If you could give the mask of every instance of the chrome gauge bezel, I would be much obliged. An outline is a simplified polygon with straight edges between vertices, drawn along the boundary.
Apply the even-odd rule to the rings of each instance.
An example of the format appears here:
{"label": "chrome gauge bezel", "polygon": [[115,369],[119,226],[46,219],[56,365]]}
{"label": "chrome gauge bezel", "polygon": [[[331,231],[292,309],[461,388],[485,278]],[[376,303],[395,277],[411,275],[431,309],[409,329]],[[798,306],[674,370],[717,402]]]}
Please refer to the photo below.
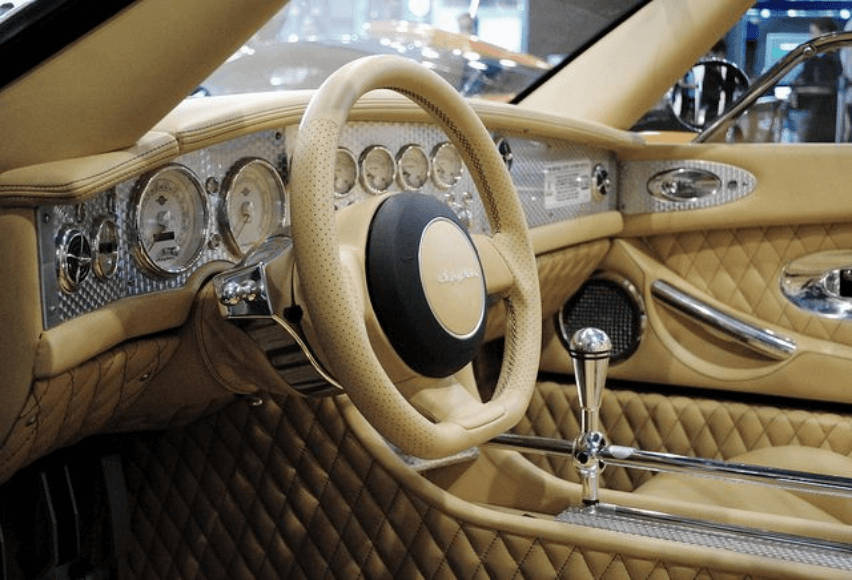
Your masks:
{"label": "chrome gauge bezel", "polygon": [[[171,163],[142,176],[134,187],[131,206],[132,210],[131,222],[133,226],[133,255],[139,265],[145,272],[160,277],[173,277],[188,271],[195,263],[202,253],[209,236],[210,224],[210,216],[209,207],[204,187],[195,173],[186,166],[176,163]],[[143,246],[141,235],[140,213],[139,209],[151,183],[163,174],[172,171],[177,171],[184,175],[192,184],[199,201],[203,213],[201,230],[199,234],[198,246],[186,262],[178,268],[167,269],[157,264],[149,255]]]}
{"label": "chrome gauge bezel", "polygon": [[[65,225],[59,231],[56,240],[56,249],[57,279],[60,289],[66,293],[75,292],[88,276],[91,270],[92,254],[91,244],[85,233],[79,228],[69,225]],[[69,271],[68,259],[71,255],[70,248],[73,240],[79,238],[81,242],[81,253],[86,255],[75,256],[78,263],[79,270],[76,276]]]}
{"label": "chrome gauge bezel", "polygon": [[[423,148],[417,144],[407,144],[400,148],[396,156],[396,164],[397,180],[401,188],[405,191],[419,191],[428,183],[431,173],[431,164],[429,156]],[[406,182],[402,166],[403,157],[411,151],[415,151],[422,156],[426,163],[426,172],[424,180],[422,184],[416,185]]]}
{"label": "chrome gauge bezel", "polygon": [[[92,269],[96,277],[100,280],[106,280],[110,279],[114,276],[118,269],[119,258],[121,249],[121,236],[116,222],[112,217],[106,216],[102,216],[94,223],[92,243]],[[104,237],[109,231],[116,242],[113,250],[109,253],[112,258],[111,262],[107,260],[108,256],[101,252],[101,245]]]}
{"label": "chrome gauge bezel", "polygon": [[[373,195],[380,195],[388,192],[395,181],[397,176],[397,170],[396,159],[390,150],[386,147],[382,145],[371,145],[364,149],[360,155],[358,165],[360,182],[366,191]],[[375,151],[379,151],[386,155],[393,173],[388,185],[385,189],[380,189],[372,187],[367,180],[364,165],[368,156]]]}
{"label": "chrome gauge bezel", "polygon": [[[274,204],[280,214],[279,226],[283,226],[286,219],[286,189],[282,178],[276,167],[261,157],[245,157],[234,163],[228,171],[220,189],[220,201],[218,209],[218,222],[229,250],[240,259],[246,254],[240,249],[238,241],[232,230],[228,213],[228,201],[234,185],[241,173],[251,166],[261,166],[272,175],[277,193],[277,197]],[[266,237],[274,232],[267,232]],[[264,240],[257,240],[256,243]]]}
{"label": "chrome gauge bezel", "polygon": [[349,195],[359,181],[360,175],[360,169],[358,160],[352,151],[345,147],[338,147],[335,154],[335,172],[337,166],[336,164],[338,155],[343,154],[347,156],[351,160],[354,170],[354,174],[351,187],[344,191],[338,191],[334,188],[334,194],[336,198],[343,198]]}
{"label": "chrome gauge bezel", "polygon": [[[464,170],[464,163],[459,153],[454,145],[450,141],[445,141],[435,145],[431,153],[430,160],[430,174],[434,185],[440,189],[445,190],[449,189],[456,185],[462,178]],[[453,175],[452,181],[448,183],[443,181],[438,177],[436,167],[437,169],[436,159],[439,153],[447,148],[452,148],[460,163],[460,169],[458,173]]]}

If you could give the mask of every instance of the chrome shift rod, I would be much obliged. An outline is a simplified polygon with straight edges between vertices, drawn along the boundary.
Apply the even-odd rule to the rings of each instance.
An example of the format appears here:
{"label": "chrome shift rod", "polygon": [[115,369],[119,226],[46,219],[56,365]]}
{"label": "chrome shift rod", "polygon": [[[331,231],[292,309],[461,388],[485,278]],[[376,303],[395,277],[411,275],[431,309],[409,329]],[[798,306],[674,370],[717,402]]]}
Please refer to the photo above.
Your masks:
{"label": "chrome shift rod", "polygon": [[612,346],[609,337],[602,331],[596,328],[583,328],[574,333],[569,344],[569,353],[572,358],[581,409],[580,420],[580,432],[574,446],[574,464],[580,475],[582,487],[582,499],[585,504],[592,505],[598,503],[599,475],[602,469],[600,454],[607,444],[600,428],[599,414],[602,393],[605,383]]}

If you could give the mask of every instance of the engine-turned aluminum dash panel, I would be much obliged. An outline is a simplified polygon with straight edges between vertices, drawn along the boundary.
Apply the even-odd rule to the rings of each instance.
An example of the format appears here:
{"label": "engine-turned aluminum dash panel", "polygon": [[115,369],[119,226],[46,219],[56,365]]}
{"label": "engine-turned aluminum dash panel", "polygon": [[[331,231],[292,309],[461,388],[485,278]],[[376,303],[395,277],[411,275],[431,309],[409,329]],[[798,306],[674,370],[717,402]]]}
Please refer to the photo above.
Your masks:
{"label": "engine-turned aluminum dash panel", "polygon": [[[80,204],[41,206],[37,211],[44,326],[48,328],[126,297],[180,289],[200,266],[215,260],[238,261],[239,256],[233,244],[228,244],[221,220],[222,189],[231,168],[246,158],[262,159],[280,171],[286,188],[288,184],[286,170],[298,130],[295,125],[281,130],[260,131],[180,156],[171,161],[189,169],[204,187],[208,211],[204,245],[197,258],[183,271],[160,275],[141,265],[134,252],[137,242],[134,224],[134,198],[141,175],[100,193]],[[509,147],[512,160],[510,171],[531,228],[617,208],[616,160],[611,152],[558,140],[542,140],[502,133],[504,157]],[[390,152],[395,163],[400,163],[401,152],[413,146],[429,155],[449,139],[438,126],[427,123],[351,122],[344,129],[339,143],[356,160],[370,147],[378,145]],[[84,278],[70,291],[61,289],[57,262],[58,236],[69,227],[81,231],[92,244],[105,220],[115,224],[117,235],[102,250],[110,252],[109,275],[91,275]],[[457,182],[449,187],[439,187],[433,178],[418,177],[419,191],[435,197],[450,206],[473,233],[490,233],[490,228],[469,171],[465,168]],[[342,193],[328,192],[338,209],[372,196],[360,179],[354,179],[350,189]],[[412,181],[393,179],[386,191],[397,194]],[[171,216],[165,215],[156,218],[164,222]],[[162,225],[164,236],[172,230]]]}

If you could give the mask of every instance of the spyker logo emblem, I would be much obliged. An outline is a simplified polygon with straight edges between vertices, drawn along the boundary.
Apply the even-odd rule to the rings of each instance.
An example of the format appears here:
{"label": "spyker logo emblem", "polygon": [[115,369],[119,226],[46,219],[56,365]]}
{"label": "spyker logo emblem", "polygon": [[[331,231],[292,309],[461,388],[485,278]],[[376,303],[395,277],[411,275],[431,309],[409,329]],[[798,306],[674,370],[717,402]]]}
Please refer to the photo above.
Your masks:
{"label": "spyker logo emblem", "polygon": [[479,272],[473,269],[466,268],[455,272],[443,271],[438,274],[437,281],[441,284],[459,284],[468,279],[475,278],[480,278],[481,276]]}

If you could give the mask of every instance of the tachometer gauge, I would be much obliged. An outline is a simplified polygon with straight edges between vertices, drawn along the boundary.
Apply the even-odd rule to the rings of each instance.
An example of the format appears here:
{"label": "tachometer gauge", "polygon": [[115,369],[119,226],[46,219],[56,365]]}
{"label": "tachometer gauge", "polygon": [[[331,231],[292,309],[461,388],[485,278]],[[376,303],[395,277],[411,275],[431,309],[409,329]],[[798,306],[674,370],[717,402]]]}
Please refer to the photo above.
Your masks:
{"label": "tachometer gauge", "polygon": [[344,147],[338,147],[336,155],[334,181],[334,191],[336,196],[342,197],[348,194],[354,186],[358,176],[358,169],[357,162],[353,153]]}
{"label": "tachometer gauge", "polygon": [[453,144],[448,142],[444,142],[435,146],[432,152],[432,178],[436,186],[443,189],[447,189],[453,186],[461,179],[463,168],[463,162],[458,152]]}
{"label": "tachometer gauge", "polygon": [[134,208],[135,242],[134,253],[140,265],[151,273],[168,276],[180,273],[188,269],[201,253],[206,240],[208,225],[208,210],[203,187],[193,172],[182,165],[172,164],[141,178],[136,187]]}
{"label": "tachometer gauge", "polygon": [[398,179],[402,188],[409,191],[418,190],[423,187],[429,176],[429,160],[424,150],[419,145],[413,144],[402,146],[397,155],[398,175]]}
{"label": "tachometer gauge", "polygon": [[360,175],[362,184],[371,194],[380,194],[385,192],[391,185],[395,179],[396,171],[396,164],[394,158],[388,149],[379,145],[373,145],[364,150],[360,157]]}
{"label": "tachometer gauge", "polygon": [[219,212],[219,221],[229,246],[237,255],[242,256],[256,243],[265,239],[283,224],[285,213],[285,188],[277,170],[267,161],[257,158],[244,158],[236,163],[228,172],[223,185],[224,196]]}

